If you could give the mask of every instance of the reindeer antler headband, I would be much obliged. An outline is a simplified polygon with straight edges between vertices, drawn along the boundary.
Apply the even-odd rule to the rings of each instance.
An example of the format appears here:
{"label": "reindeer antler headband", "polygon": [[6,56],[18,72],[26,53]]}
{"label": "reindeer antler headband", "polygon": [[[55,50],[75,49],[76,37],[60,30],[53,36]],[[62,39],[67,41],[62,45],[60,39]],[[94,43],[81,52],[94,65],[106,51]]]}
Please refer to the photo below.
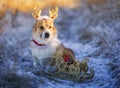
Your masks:
{"label": "reindeer antler headband", "polygon": [[35,19],[39,20],[46,19],[50,19],[50,18],[54,20],[58,15],[58,8],[56,7],[53,9],[49,11],[49,17],[47,16],[41,16],[41,9],[36,6],[34,8],[34,12],[33,10],[32,15]]}

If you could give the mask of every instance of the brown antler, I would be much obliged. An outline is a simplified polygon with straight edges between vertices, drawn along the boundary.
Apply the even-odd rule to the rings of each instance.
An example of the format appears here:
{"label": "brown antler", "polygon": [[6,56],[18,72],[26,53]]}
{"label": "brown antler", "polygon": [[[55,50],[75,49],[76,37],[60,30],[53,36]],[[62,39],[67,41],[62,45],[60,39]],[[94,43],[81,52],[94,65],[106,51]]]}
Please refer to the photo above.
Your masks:
{"label": "brown antler", "polygon": [[58,15],[58,8],[56,6],[55,8],[49,11],[49,16],[53,19],[55,19]]}
{"label": "brown antler", "polygon": [[35,5],[33,12],[32,11],[32,16],[35,18],[39,18],[41,16],[41,12],[40,8],[39,8],[36,6]]}

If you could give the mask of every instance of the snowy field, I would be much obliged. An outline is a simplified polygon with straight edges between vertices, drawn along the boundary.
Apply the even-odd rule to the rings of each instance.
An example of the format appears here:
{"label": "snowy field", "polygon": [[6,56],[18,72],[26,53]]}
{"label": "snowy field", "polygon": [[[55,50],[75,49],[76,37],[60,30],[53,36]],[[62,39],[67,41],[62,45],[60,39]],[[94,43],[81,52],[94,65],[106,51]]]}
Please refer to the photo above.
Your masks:
{"label": "snowy field", "polygon": [[92,10],[87,7],[81,7],[80,9],[76,9],[72,10],[68,9],[60,9],[59,13],[59,17],[57,19],[55,23],[56,27],[58,30],[60,40],[62,41],[65,46],[71,48],[75,52],[77,60],[81,60],[85,58],[85,57],[89,57],[89,61],[88,65],[95,70],[95,73],[94,78],[88,81],[83,82],[79,83],[66,80],[57,79],[57,78],[52,79],[40,76],[37,75],[33,73],[35,69],[34,68],[32,62],[32,57],[29,45],[31,40],[32,27],[34,23],[34,19],[32,18],[30,14],[24,14],[19,12],[15,15],[11,15],[11,13],[7,12],[5,16],[2,18],[0,18],[0,88],[57,88],[110,88],[120,88],[120,10],[115,8],[111,9],[108,10],[107,8],[103,10],[102,8],[98,9],[96,8],[98,7],[92,7]]}

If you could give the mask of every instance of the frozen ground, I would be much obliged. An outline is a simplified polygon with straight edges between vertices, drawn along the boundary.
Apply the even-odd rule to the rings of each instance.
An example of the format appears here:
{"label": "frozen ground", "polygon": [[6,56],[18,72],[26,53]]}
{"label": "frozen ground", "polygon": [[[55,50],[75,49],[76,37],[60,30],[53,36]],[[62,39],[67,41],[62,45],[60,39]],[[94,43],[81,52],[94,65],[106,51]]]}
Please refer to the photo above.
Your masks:
{"label": "frozen ground", "polygon": [[14,16],[12,15],[8,12],[0,21],[0,75],[0,88],[57,88],[110,88],[120,88],[120,50],[120,17],[119,10],[115,11],[116,9],[115,10],[110,12],[112,14],[104,14],[101,10],[101,9],[96,10],[99,12],[94,12],[94,9],[91,10],[87,8],[83,8],[79,9],[75,9],[73,10],[64,9],[66,10],[61,9],[59,14],[60,14],[58,18],[55,23],[59,32],[59,37],[65,46],[71,48],[75,52],[76,56],[77,59],[81,60],[85,57],[89,57],[90,58],[89,63],[88,62],[90,68],[91,66],[95,71],[95,75],[93,79],[85,82],[79,83],[74,82],[66,80],[56,79],[57,78],[52,79],[40,76],[38,76],[33,73],[34,69],[32,63],[32,57],[29,46],[30,40],[31,39],[32,25],[34,24],[34,20],[32,18],[29,14],[18,13]]}

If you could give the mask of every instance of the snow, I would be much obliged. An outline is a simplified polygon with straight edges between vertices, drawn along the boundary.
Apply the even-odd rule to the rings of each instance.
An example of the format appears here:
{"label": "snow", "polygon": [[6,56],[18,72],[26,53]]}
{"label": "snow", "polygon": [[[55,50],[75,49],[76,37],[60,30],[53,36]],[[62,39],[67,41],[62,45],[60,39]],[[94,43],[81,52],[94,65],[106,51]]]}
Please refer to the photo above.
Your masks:
{"label": "snow", "polygon": [[[120,54],[120,45],[119,47],[120,41],[119,42],[120,35],[119,37],[120,31],[120,20],[116,19],[110,22],[109,24],[105,22],[102,17],[105,13],[100,13],[102,14],[98,16],[99,18],[97,19],[97,15],[102,11],[98,11],[98,14],[94,14],[88,9],[84,7],[84,8],[76,10],[76,14],[73,13],[74,11],[66,9],[67,10],[60,10],[61,14],[55,22],[55,24],[58,30],[59,36],[60,39],[65,46],[72,49],[75,53],[77,60],[82,60],[86,57],[89,57],[89,61],[88,63],[89,67],[94,69],[95,70],[95,74],[93,79],[83,82],[79,83],[67,80],[64,80],[56,78],[51,79],[49,78],[34,74],[35,69],[33,66],[32,57],[29,45],[31,39],[32,27],[34,23],[34,19],[28,14],[27,15],[22,13],[18,12],[16,16],[11,15],[10,12],[6,13],[5,17],[0,20],[0,24],[5,24],[1,26],[0,25],[0,30],[4,29],[4,33],[0,33],[0,88],[16,88],[14,87],[21,88],[74,88],[119,88],[120,86],[120,67],[119,63],[120,59],[119,60]],[[63,16],[67,17],[65,21],[63,23],[64,18]],[[67,13],[66,14],[62,13],[62,11]],[[73,15],[73,19],[69,19],[72,17]],[[92,22],[89,20],[93,20]],[[111,14],[114,15],[115,17],[115,14]],[[78,15],[80,14],[81,16]]]}

